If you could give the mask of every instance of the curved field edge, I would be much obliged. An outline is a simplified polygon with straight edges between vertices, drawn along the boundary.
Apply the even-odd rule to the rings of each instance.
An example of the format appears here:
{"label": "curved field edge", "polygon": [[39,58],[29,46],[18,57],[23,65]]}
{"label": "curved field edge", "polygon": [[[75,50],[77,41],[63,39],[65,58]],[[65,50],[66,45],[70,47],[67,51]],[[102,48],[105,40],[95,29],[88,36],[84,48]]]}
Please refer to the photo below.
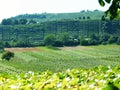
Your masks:
{"label": "curved field edge", "polygon": [[48,71],[37,73],[33,73],[35,72],[30,71],[26,73],[16,74],[0,74],[0,90],[119,90],[120,88],[120,67],[112,67],[108,66],[108,67],[103,66],[99,66],[91,69],[70,69],[60,72],[55,73]]}
{"label": "curved field edge", "polygon": [[120,45],[102,45],[98,46],[85,46],[67,47],[63,47],[56,50],[50,48],[44,47],[36,47],[35,49],[27,48],[26,51],[23,47],[24,50],[14,50],[15,56],[12,60],[8,62],[4,60],[0,61],[0,65],[3,65],[5,69],[5,65],[7,67],[12,67],[16,69],[16,70],[29,71],[39,72],[49,70],[55,72],[57,72],[65,70],[69,68],[69,69],[78,68],[86,68],[86,69],[101,65],[105,65],[116,66],[120,65]]}

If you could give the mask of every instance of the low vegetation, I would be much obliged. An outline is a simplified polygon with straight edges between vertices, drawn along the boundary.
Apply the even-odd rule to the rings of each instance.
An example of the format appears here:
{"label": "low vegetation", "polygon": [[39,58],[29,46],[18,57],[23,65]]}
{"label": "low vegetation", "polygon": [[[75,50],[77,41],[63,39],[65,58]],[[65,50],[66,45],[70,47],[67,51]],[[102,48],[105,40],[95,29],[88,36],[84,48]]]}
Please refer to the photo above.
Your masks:
{"label": "low vegetation", "polygon": [[53,73],[49,71],[37,73],[30,71],[26,73],[16,74],[18,75],[10,74],[0,74],[0,89],[3,90],[119,90],[120,88],[120,83],[119,85],[120,79],[120,67],[116,67],[112,68],[110,66],[108,67],[99,66],[92,69],[69,69],[61,72]]}
{"label": "low vegetation", "polygon": [[46,47],[28,48],[12,48],[6,49],[4,50],[12,51],[15,53],[14,58],[11,59],[10,62],[9,62],[5,60],[0,61],[1,64],[4,65],[13,67],[19,70],[26,71],[27,71],[31,70],[35,72],[42,71],[42,72],[48,70],[55,72],[57,72],[65,70],[69,68],[69,69],[78,68],[90,68],[101,65],[109,65],[114,66],[119,65],[120,61],[120,46],[118,45],[101,45],[97,46],[83,46],[69,47],[65,47],[55,48],[51,46]]}
{"label": "low vegetation", "polygon": [[111,35],[112,34],[105,34],[101,36],[96,34],[92,34],[88,37],[85,37],[76,35],[72,36],[67,33],[62,33],[62,34],[57,36],[57,37],[53,34],[52,34],[45,36],[44,43],[44,45],[48,46],[49,45],[58,47],[67,46],[75,46],[80,45],[85,46],[96,45],[105,44],[103,45],[110,44],[118,44],[119,46],[120,42],[120,39],[119,41],[120,37]]}
{"label": "low vegetation", "polygon": [[5,52],[3,53],[1,58],[2,58],[3,61],[4,59],[8,61],[12,58],[14,57],[14,53],[12,52],[6,51],[8,52]]}

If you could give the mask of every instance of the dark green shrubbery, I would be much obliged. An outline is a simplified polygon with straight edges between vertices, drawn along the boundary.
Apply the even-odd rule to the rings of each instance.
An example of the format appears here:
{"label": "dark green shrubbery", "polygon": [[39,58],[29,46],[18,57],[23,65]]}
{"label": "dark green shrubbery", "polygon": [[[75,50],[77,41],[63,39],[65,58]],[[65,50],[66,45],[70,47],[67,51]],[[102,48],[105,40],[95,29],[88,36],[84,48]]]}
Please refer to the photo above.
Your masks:
{"label": "dark green shrubbery", "polygon": [[8,61],[13,57],[14,57],[14,53],[12,52],[7,51],[5,52],[4,52],[2,56],[2,61],[4,59]]}
{"label": "dark green shrubbery", "polygon": [[4,46],[3,42],[0,42],[0,52],[1,54],[4,50]]}
{"label": "dark green shrubbery", "polygon": [[55,41],[53,46],[60,47],[64,46],[63,45],[63,42],[61,40],[57,40]]}
{"label": "dark green shrubbery", "polygon": [[120,45],[120,36],[117,40],[117,44]]}
{"label": "dark green shrubbery", "polygon": [[109,40],[108,38],[108,43],[111,44],[118,42],[117,41],[117,37],[110,36]]}
{"label": "dark green shrubbery", "polygon": [[55,36],[56,35],[50,34],[46,36],[44,40],[45,45],[47,46],[51,45],[52,47],[54,44],[56,39]]}
{"label": "dark green shrubbery", "polygon": [[89,45],[88,41],[89,40],[82,37],[80,39],[80,45],[84,45],[85,46]]}
{"label": "dark green shrubbery", "polygon": [[51,34],[51,35],[46,36],[44,40],[45,45],[49,46],[48,45],[59,47],[66,46],[70,46],[83,45],[84,46],[95,45],[104,44],[102,45],[111,44],[117,43],[119,46],[120,42],[120,38],[116,36],[116,37],[112,35],[108,34],[101,35],[101,36],[96,34],[92,34],[88,37],[83,37],[83,36],[79,38],[78,39],[78,35],[77,37],[73,35],[73,37],[71,34],[71,37],[68,33],[64,33],[60,35],[58,35],[56,36]]}
{"label": "dark green shrubbery", "polygon": [[19,39],[18,41],[14,41],[14,40],[10,42],[5,42],[2,44],[1,45],[5,47],[26,47],[41,46],[50,46],[48,45],[57,47],[70,46],[82,45],[84,46],[95,45],[104,44],[102,45],[111,44],[116,44],[120,45],[120,37],[111,35],[109,34],[97,35],[99,34],[92,34],[88,37],[79,36],[75,35],[71,35],[67,33],[63,33],[59,35],[51,34],[50,34],[46,36],[45,37],[43,41],[40,41],[33,44],[30,42],[28,41],[30,40],[25,40],[23,41]]}

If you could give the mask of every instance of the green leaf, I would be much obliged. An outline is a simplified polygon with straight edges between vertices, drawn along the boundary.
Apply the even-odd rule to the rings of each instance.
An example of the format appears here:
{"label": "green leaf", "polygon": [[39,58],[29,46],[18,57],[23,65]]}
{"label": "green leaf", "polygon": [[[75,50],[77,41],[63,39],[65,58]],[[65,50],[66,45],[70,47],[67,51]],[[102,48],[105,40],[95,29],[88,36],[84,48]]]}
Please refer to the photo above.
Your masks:
{"label": "green leaf", "polygon": [[119,90],[119,88],[112,83],[111,83],[107,85],[101,90]]}
{"label": "green leaf", "polygon": [[108,3],[110,3],[112,1],[110,0],[104,0]]}
{"label": "green leaf", "polygon": [[104,7],[105,6],[105,2],[103,0],[99,0],[99,4]]}

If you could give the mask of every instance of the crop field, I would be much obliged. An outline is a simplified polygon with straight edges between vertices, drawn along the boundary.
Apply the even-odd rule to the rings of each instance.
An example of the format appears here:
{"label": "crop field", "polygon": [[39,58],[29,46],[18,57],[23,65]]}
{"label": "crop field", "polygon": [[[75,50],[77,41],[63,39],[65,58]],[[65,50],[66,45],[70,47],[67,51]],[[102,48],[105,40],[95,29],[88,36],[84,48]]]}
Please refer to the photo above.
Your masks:
{"label": "crop field", "polygon": [[49,70],[49,71],[56,72],[62,71],[68,69],[78,68],[82,68],[86,69],[95,67],[96,66],[103,65],[112,66],[116,66],[120,65],[120,46],[118,45],[101,45],[99,46],[84,46],[68,47],[52,48],[44,47],[26,48],[6,48],[5,50],[14,52],[15,53],[15,57],[10,60],[9,62],[4,60],[0,60],[0,72],[11,72],[28,71],[41,72]]}

